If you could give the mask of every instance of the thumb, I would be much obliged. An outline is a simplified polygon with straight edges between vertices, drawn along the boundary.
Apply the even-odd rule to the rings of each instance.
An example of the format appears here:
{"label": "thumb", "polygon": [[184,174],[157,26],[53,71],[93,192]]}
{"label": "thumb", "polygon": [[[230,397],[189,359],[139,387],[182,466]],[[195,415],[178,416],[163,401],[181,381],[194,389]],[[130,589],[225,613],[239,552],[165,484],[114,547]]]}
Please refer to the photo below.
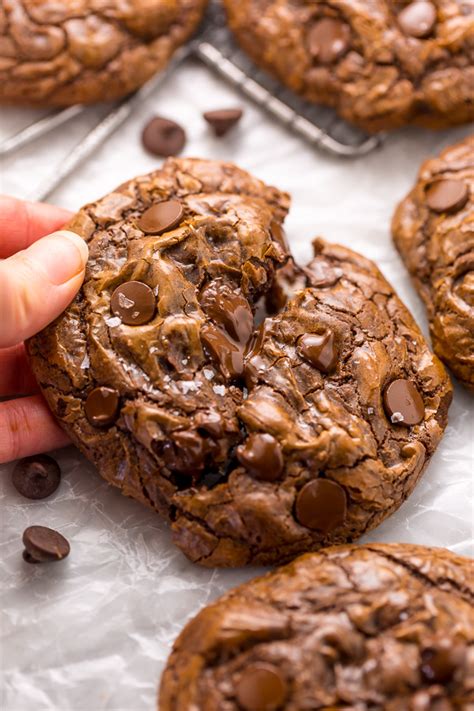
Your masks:
{"label": "thumb", "polygon": [[12,346],[35,334],[52,321],[70,304],[83,282],[88,253],[88,247],[84,240],[73,232],[61,231],[49,235],[33,243],[28,249],[0,262],[0,348]]}

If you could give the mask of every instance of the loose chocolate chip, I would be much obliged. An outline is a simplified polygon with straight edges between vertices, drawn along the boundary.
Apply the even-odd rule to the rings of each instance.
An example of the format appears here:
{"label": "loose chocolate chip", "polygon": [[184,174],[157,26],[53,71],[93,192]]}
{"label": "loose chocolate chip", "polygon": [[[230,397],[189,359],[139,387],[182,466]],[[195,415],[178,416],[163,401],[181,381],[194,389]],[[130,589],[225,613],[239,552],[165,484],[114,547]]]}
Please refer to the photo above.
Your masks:
{"label": "loose chocolate chip", "polygon": [[436,213],[448,213],[455,212],[463,208],[467,201],[469,196],[469,191],[467,186],[463,181],[447,179],[440,179],[432,182],[425,188],[426,201],[429,208]]}
{"label": "loose chocolate chip", "polygon": [[135,281],[131,281],[120,285],[114,291],[111,298],[111,309],[114,314],[120,318],[123,323],[136,326],[148,323],[154,316],[156,305],[156,300],[152,289],[147,285],[141,282]]}
{"label": "loose chocolate chip", "polygon": [[89,393],[85,403],[85,413],[88,420],[93,427],[105,427],[111,425],[117,418],[119,407],[119,393],[114,389],[106,387],[97,387]]}
{"label": "loose chocolate chip", "polygon": [[451,648],[426,649],[422,652],[421,659],[422,659],[420,668],[421,674],[427,683],[444,684],[451,680],[457,667],[458,663],[457,656]]}
{"label": "loose chocolate chip", "polygon": [[332,331],[328,330],[323,335],[307,334],[301,337],[298,343],[299,349],[303,357],[314,366],[325,373],[330,373],[335,369],[337,361],[337,355],[335,347],[335,339]]}
{"label": "loose chocolate chip", "polygon": [[305,527],[327,533],[335,529],[344,523],[347,513],[347,498],[344,490],[338,483],[325,479],[317,479],[307,483],[298,494],[296,501],[296,518]]}
{"label": "loose chocolate chip", "polygon": [[319,21],[310,29],[308,37],[308,44],[311,55],[323,64],[329,64],[334,62],[347,51],[350,41],[350,30],[348,25],[340,20],[329,18],[324,18]]}
{"label": "loose chocolate chip", "polygon": [[284,703],[288,693],[288,686],[286,681],[279,669],[270,664],[258,663],[254,663],[245,668],[236,686],[236,697],[239,704],[246,711],[275,711],[281,707]]}
{"label": "loose chocolate chip", "polygon": [[279,442],[271,435],[267,433],[252,433],[244,444],[239,446],[236,453],[239,461],[250,473],[258,479],[266,481],[274,481],[278,479],[282,473],[284,464],[282,451]]}
{"label": "loose chocolate chip", "polygon": [[30,526],[24,531],[23,538],[23,542],[25,549],[23,557],[26,562],[35,563],[58,561],[66,557],[70,551],[70,546],[67,540],[61,534],[54,530],[43,526]]}
{"label": "loose chocolate chip", "polygon": [[158,235],[175,228],[182,221],[184,213],[182,204],[176,200],[170,200],[155,204],[146,211],[137,222],[137,227],[144,232],[148,234],[154,234]]}
{"label": "loose chocolate chip", "polygon": [[155,117],[146,124],[142,134],[142,142],[145,148],[154,155],[162,157],[177,156],[183,149],[186,142],[186,134],[184,130],[180,125],[173,121],[162,117]]}
{"label": "loose chocolate chip", "polygon": [[221,137],[228,133],[240,120],[242,117],[243,113],[242,109],[235,108],[233,109],[226,109],[209,111],[204,113],[203,116],[206,121],[213,129],[217,137]]}
{"label": "loose chocolate chip", "polygon": [[36,500],[46,498],[55,492],[59,485],[61,477],[61,473],[60,468],[56,461],[47,455],[39,454],[39,455],[28,457],[21,460],[16,464],[12,474],[12,482],[18,492],[27,498]]}
{"label": "loose chocolate chip", "polygon": [[385,410],[388,417],[393,424],[399,424],[407,426],[417,425],[424,420],[425,408],[423,400],[416,386],[412,381],[404,379],[398,379],[394,381],[385,389],[383,398]]}
{"label": "loose chocolate chip", "polygon": [[431,34],[435,25],[437,17],[437,13],[436,8],[432,2],[421,0],[414,0],[401,11],[398,16],[398,23],[405,35],[411,36],[417,38],[425,38]]}

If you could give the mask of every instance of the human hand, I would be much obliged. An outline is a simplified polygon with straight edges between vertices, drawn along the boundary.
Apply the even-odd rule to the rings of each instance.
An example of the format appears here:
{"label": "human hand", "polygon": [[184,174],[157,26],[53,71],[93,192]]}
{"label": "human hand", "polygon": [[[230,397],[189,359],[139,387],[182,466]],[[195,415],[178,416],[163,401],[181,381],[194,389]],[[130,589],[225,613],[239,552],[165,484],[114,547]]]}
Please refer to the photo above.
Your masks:
{"label": "human hand", "polygon": [[0,195],[0,398],[8,398],[0,404],[0,463],[67,445],[69,439],[55,421],[42,396],[29,366],[23,341],[39,331],[58,316],[70,303],[82,284],[88,253],[87,245],[80,237],[69,231],[58,231],[71,216],[66,210],[43,204],[26,202]]}

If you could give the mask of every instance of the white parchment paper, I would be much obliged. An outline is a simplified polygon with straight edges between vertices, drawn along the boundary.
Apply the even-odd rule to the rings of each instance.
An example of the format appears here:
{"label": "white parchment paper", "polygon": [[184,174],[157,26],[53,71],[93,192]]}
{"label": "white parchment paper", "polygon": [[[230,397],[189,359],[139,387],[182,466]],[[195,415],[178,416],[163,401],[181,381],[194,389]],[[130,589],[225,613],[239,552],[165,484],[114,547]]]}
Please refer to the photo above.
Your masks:
{"label": "white parchment paper", "polygon": [[[257,574],[255,569],[228,571],[199,569],[172,547],[166,526],[159,518],[105,484],[81,455],[71,447],[56,454],[63,471],[62,486],[49,501],[31,502],[17,494],[10,481],[11,465],[0,466],[1,558],[0,565],[2,604],[1,633],[2,711],[150,711],[155,708],[156,688],[173,640],[187,619],[228,588]],[[311,255],[310,240],[318,234],[359,251],[376,261],[427,332],[423,309],[390,240],[389,225],[394,206],[411,186],[421,161],[468,133],[466,127],[438,133],[410,129],[391,135],[380,151],[351,163],[315,152],[240,97],[198,63],[188,62],[83,166],[52,196],[51,201],[73,210],[106,193],[125,180],[160,165],[142,149],[139,137],[144,122],[155,113],[175,118],[187,128],[189,140],[184,155],[231,160],[292,194],[293,206],[286,227],[296,258],[306,261]],[[371,540],[412,542],[447,547],[461,554],[472,555],[473,514],[474,398],[457,386],[446,434],[424,477],[411,499],[393,516],[369,536]],[[96,108],[83,117],[3,162],[0,177],[1,191],[25,197],[52,171],[102,111]],[[59,529],[71,541],[71,556],[61,564],[34,567],[23,563],[21,538],[24,528],[35,523]],[[243,105],[246,111],[240,128],[223,140],[213,138],[201,117],[201,111]],[[0,108],[0,141],[42,113]]]}

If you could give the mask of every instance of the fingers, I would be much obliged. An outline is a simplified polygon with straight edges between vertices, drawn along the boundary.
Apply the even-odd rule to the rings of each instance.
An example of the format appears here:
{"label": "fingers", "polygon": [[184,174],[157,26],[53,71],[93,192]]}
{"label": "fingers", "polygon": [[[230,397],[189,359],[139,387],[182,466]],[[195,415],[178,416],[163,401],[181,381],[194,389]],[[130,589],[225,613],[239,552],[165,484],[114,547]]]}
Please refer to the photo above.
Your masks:
{"label": "fingers", "polygon": [[0,403],[0,464],[24,457],[64,446],[70,442],[67,436],[55,421],[44,400],[39,394],[31,397],[27,397]]}
{"label": "fingers", "polygon": [[24,345],[13,346],[15,347],[0,350],[0,397],[10,397],[16,395],[32,394],[38,391],[38,386],[36,381],[30,368]]}
{"label": "fingers", "polygon": [[0,262],[0,313],[2,321],[2,327],[0,331],[0,348],[6,348],[21,342],[38,332],[57,317],[72,301],[82,283],[89,250],[86,244],[77,234],[61,230],[33,243],[25,250]]}
{"label": "fingers", "polygon": [[46,204],[27,202],[11,197],[0,195],[0,258],[6,258],[18,251],[25,249],[35,241],[44,236],[61,228],[70,218],[71,214],[67,210]]}

